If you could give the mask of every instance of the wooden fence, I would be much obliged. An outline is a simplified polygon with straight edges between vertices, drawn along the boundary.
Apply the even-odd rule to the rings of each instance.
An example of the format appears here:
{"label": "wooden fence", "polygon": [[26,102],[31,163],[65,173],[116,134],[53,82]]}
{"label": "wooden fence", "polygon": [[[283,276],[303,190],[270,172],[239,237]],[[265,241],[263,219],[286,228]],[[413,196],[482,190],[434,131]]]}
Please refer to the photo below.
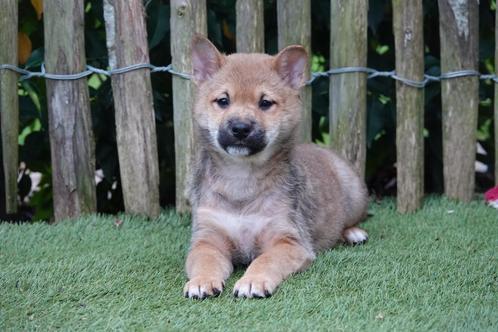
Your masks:
{"label": "wooden fence", "polygon": [[[52,160],[54,207],[56,221],[96,210],[94,176],[95,162],[87,86],[85,78],[72,81],[47,81],[47,92]],[[117,140],[123,194],[126,211],[155,217],[159,212],[159,178],[155,128],[149,68],[112,76],[112,84],[116,116]],[[478,97],[478,77],[464,77],[442,81],[444,173],[445,192],[449,197],[464,201],[471,200],[474,190],[474,174]],[[397,81],[397,203],[399,212],[410,212],[421,206],[423,195],[423,138],[424,90]],[[366,73],[343,73],[330,77],[330,123],[331,145],[354,164],[360,173],[364,174],[366,157]],[[47,72],[61,74],[78,73],[85,69],[83,1],[44,0],[45,58]],[[442,73],[463,69],[477,70],[478,52],[478,0],[461,1],[439,0]],[[142,0],[103,0],[110,68],[116,68],[149,61],[143,4]],[[331,0],[331,68],[367,66],[367,0]],[[396,75],[420,82],[424,77],[423,9],[421,0],[392,0],[396,56]],[[18,164],[18,127],[17,74],[3,69],[0,73],[1,93],[0,98],[2,142],[7,210],[12,213],[16,208],[16,179]],[[194,88],[192,81],[173,76],[173,93],[176,163],[176,207],[179,212],[188,211],[188,205],[184,193],[193,145],[191,112]],[[191,73],[190,40],[195,33],[207,34],[206,0],[171,0],[170,21],[172,64],[176,71]],[[277,0],[279,47],[295,43],[302,44],[309,52],[311,43],[311,0]],[[264,48],[263,0],[236,0],[236,22],[237,50],[243,52],[262,52]],[[17,64],[17,47],[3,47],[17,43],[17,0],[4,0],[0,14],[0,64]],[[302,141],[309,142],[311,138],[311,85],[303,88],[304,119],[302,125]],[[498,118],[498,103],[495,103],[495,119]],[[494,125],[498,133],[498,120]]]}

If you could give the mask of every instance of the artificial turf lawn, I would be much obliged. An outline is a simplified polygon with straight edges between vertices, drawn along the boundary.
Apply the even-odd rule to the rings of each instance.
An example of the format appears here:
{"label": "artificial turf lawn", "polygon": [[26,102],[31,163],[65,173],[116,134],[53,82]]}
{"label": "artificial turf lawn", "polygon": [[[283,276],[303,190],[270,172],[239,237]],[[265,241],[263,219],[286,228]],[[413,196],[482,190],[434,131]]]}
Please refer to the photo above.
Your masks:
{"label": "artificial turf lawn", "polygon": [[122,329],[173,330],[330,330],[401,330],[414,331],[437,330],[498,330],[498,211],[477,202],[466,205],[433,198],[427,200],[423,210],[413,215],[397,215],[392,201],[372,205],[371,210],[375,215],[362,225],[370,234],[370,241],[364,246],[350,247],[342,246],[320,255],[310,269],[287,280],[271,298],[262,300],[234,299],[231,295],[234,282],[243,273],[240,269],[229,279],[226,289],[219,298],[198,301],[182,298],[182,290],[185,280],[183,268],[190,232],[189,219],[166,211],[156,222],[122,216],[123,225],[115,227],[115,217],[90,216],[77,221],[67,221],[54,225],[41,223],[20,225],[0,224],[0,330],[52,330],[56,328],[98,330]]}

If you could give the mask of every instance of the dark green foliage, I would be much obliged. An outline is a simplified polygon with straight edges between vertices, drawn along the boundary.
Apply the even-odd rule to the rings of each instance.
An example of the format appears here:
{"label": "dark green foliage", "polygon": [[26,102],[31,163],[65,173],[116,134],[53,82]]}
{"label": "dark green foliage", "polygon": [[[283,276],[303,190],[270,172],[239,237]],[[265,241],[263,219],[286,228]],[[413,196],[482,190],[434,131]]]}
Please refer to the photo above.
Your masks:
{"label": "dark green foliage", "polygon": [[[371,189],[379,196],[395,194],[394,178],[395,174],[395,84],[392,79],[376,78],[368,81],[368,131],[367,180]],[[31,199],[30,206],[35,210],[35,218],[48,218],[51,214],[50,159],[47,116],[44,81],[39,78],[21,82],[21,89],[26,92],[20,97],[21,133],[28,127],[38,128],[23,137],[24,143],[20,148],[20,156],[30,169],[44,173],[44,187]],[[95,134],[97,167],[103,170],[105,178],[97,187],[99,211],[109,213],[122,211],[123,205],[119,187],[119,169],[116,147],[112,95],[110,81],[92,77],[90,90],[93,126]],[[157,73],[152,75],[159,153],[161,206],[174,205],[174,147],[171,78],[169,74]],[[426,189],[430,192],[441,192],[443,187],[441,154],[441,115],[440,84],[431,84],[426,89],[425,127],[427,131],[425,142],[425,159]],[[392,70],[394,66],[394,45],[390,0],[376,0],[369,3],[369,29],[368,66],[381,70]],[[171,62],[170,53],[169,2],[165,0],[149,0],[144,2],[146,7],[151,62],[156,65],[166,65]],[[235,0],[208,0],[208,30],[210,39],[224,52],[229,53],[235,51]],[[86,1],[85,31],[87,63],[100,68],[107,68],[107,55],[102,8],[102,1]],[[489,126],[492,116],[493,82],[480,82],[480,142],[489,155],[477,157],[491,168],[477,179],[478,190],[484,190],[492,184],[493,160],[493,126]],[[312,0],[312,52],[315,57],[324,57],[320,67],[327,70],[329,63],[330,9],[329,0]],[[424,4],[425,56],[426,72],[439,75],[439,34],[437,2],[426,0]],[[33,45],[33,52],[26,66],[32,70],[38,70],[43,58],[43,22],[38,20],[29,0],[20,0],[20,30],[29,35]],[[480,59],[479,68],[484,74],[494,70],[494,11],[491,0],[481,0],[480,5]],[[328,132],[328,80],[323,78],[315,81],[313,88],[313,139],[322,141],[324,133]],[[265,5],[265,38],[266,52],[277,53],[276,0],[266,0]],[[107,199],[110,191],[112,198]]]}

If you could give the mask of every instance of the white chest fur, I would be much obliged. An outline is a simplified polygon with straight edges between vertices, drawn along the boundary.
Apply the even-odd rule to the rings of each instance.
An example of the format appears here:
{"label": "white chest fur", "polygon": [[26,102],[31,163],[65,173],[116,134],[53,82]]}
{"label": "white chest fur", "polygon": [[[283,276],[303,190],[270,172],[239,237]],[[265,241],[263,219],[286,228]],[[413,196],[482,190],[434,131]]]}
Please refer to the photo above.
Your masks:
{"label": "white chest fur", "polygon": [[237,248],[238,253],[242,258],[251,260],[255,257],[257,249],[256,246],[259,238],[270,223],[276,223],[275,218],[261,214],[241,214],[201,207],[197,211],[198,219],[207,227],[213,227],[222,232],[224,232]]}
{"label": "white chest fur", "polygon": [[223,196],[233,201],[241,201],[254,199],[260,189],[260,185],[256,179],[255,173],[251,165],[242,164],[238,165],[230,165],[224,166],[223,171],[215,177],[213,177],[208,181],[209,191],[221,194]]}

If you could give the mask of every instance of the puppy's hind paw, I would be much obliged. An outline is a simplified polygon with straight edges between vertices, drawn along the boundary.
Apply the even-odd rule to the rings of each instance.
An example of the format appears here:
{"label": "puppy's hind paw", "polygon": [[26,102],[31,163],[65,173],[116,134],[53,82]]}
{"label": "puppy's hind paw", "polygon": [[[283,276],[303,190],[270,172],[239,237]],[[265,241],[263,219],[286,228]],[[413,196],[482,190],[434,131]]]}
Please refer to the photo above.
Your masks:
{"label": "puppy's hind paw", "polygon": [[358,227],[351,227],[346,229],[345,229],[343,233],[343,237],[344,237],[346,242],[351,245],[358,245],[366,243],[368,239],[368,233],[364,230]]}
{"label": "puppy's hind paw", "polygon": [[186,283],[184,289],[184,297],[192,299],[204,299],[208,297],[216,297],[220,295],[224,287],[224,284],[222,280],[206,277],[195,277]]}

